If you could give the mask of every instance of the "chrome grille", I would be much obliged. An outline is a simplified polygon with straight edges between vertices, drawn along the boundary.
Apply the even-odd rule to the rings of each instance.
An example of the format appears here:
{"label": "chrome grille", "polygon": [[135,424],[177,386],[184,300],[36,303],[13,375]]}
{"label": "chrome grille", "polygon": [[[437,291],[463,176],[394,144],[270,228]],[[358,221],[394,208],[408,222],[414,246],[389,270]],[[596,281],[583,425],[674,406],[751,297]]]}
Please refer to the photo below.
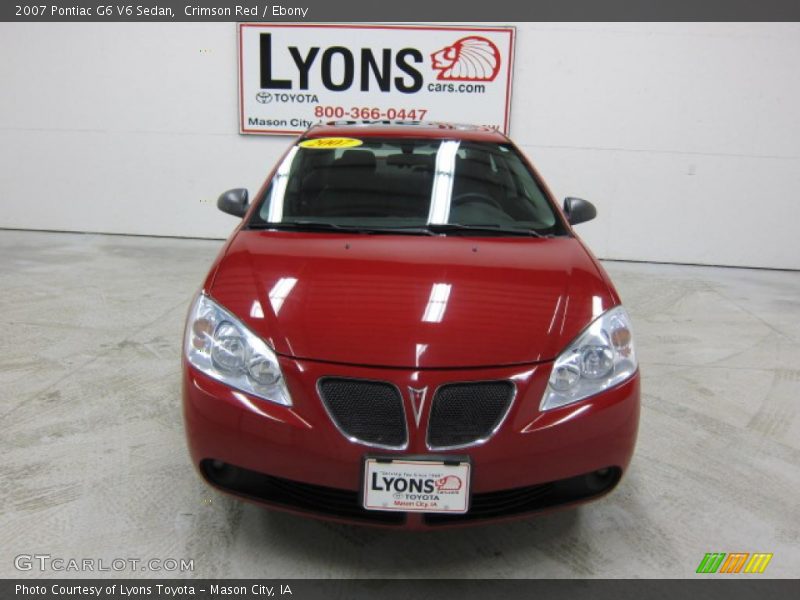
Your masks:
{"label": "chrome grille", "polygon": [[331,418],[337,427],[346,437],[372,446],[396,449],[405,448],[408,439],[403,401],[397,388],[389,383],[355,379],[335,378],[324,378],[319,381],[318,386],[320,396]]}
{"label": "chrome grille", "polygon": [[433,400],[428,427],[427,440],[429,448],[447,448],[464,446],[478,442],[490,437],[499,426],[510,408],[515,392],[513,383],[506,381],[491,381],[489,382],[473,382],[446,384],[437,389]]}

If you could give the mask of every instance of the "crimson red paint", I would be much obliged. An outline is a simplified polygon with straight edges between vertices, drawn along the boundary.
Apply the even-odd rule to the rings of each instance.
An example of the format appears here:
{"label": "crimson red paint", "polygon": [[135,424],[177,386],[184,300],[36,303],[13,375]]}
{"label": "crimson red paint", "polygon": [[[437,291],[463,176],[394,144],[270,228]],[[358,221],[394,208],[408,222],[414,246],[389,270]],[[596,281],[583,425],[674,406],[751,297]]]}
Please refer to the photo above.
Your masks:
{"label": "crimson red paint", "polygon": [[[596,474],[625,473],[634,450],[639,417],[639,371],[620,384],[560,408],[542,411],[540,407],[556,357],[598,316],[621,303],[601,265],[575,235],[548,190],[542,186],[567,235],[547,237],[368,235],[345,232],[254,230],[239,226],[218,256],[202,288],[209,297],[229,311],[274,350],[293,403],[289,408],[235,389],[205,374],[183,359],[183,405],[191,459],[212,484],[279,509],[328,519],[386,525],[352,511],[313,510],[306,498],[294,502],[251,487],[235,489],[209,477],[203,461],[215,461],[275,478],[275,485],[310,485],[321,494],[357,494],[365,455],[467,457],[472,463],[471,493],[476,507],[503,491],[541,486],[543,498],[549,484]],[[319,381],[329,377],[387,383],[398,391],[403,403],[407,441],[402,449],[377,449],[343,435],[320,398]],[[498,382],[513,382],[514,395],[506,414],[488,437],[465,447],[431,451],[426,440],[433,395],[444,385],[456,382]],[[433,126],[317,126],[306,137],[354,137],[455,139],[509,143],[503,135],[480,129],[458,130]],[[594,498],[612,489],[618,476],[605,487],[597,487],[597,493],[563,493],[551,502],[531,503],[528,510],[487,512],[486,520],[511,518]],[[414,529],[480,522],[482,517],[439,523],[414,513],[398,523]],[[431,317],[436,286],[446,286],[445,308]],[[274,293],[284,283],[291,293]],[[256,209],[251,207],[243,225]]]}

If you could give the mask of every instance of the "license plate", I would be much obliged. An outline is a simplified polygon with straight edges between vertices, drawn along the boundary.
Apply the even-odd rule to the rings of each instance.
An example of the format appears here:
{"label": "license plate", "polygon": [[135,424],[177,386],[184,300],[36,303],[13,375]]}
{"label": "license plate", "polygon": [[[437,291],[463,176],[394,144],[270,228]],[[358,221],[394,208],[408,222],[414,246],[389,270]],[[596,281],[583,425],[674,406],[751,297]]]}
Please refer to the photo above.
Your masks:
{"label": "license plate", "polygon": [[468,509],[471,466],[468,460],[453,460],[393,459],[365,458],[363,489],[363,507],[368,510],[437,513],[466,513]]}

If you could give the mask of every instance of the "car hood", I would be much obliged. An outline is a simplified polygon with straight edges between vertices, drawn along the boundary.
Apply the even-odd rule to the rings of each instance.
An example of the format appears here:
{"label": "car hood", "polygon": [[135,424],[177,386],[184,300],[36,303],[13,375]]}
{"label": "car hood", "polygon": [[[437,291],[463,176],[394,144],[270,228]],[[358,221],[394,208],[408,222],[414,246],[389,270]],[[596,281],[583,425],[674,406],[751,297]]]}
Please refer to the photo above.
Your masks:
{"label": "car hood", "polygon": [[236,315],[279,354],[299,358],[362,365],[413,368],[479,367],[531,363],[553,359],[592,319],[615,304],[615,298],[590,255],[576,238],[564,237],[536,239],[513,237],[468,238],[453,236],[358,235],[331,233],[274,232],[243,230],[236,235],[219,264],[208,294]]}

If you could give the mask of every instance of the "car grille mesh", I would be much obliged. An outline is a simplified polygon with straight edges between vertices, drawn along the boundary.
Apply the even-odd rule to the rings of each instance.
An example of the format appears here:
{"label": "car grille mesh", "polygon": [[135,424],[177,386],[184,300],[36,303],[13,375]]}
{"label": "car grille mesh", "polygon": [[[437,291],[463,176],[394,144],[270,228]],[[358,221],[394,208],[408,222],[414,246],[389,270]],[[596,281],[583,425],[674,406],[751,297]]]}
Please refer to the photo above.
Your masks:
{"label": "car grille mesh", "polygon": [[618,467],[610,467],[600,471],[577,476],[566,479],[518,488],[473,494],[469,511],[463,514],[428,513],[423,516],[427,525],[434,526],[493,519],[533,513],[554,507],[584,500],[602,495],[617,485],[622,473]]}
{"label": "car grille mesh", "polygon": [[327,378],[320,381],[319,386],[320,396],[337,427],[347,436],[368,444],[393,448],[402,448],[407,443],[407,431],[402,399],[396,387],[386,383],[361,380],[334,378]]}
{"label": "car grille mesh", "polygon": [[405,513],[395,512],[369,511],[361,506],[359,491],[333,488],[286,479],[252,471],[231,465],[225,465],[222,470],[214,468],[212,460],[204,460],[201,464],[202,471],[208,480],[222,488],[245,497],[256,499],[287,508],[339,518],[390,525],[401,525],[406,521]]}
{"label": "car grille mesh", "polygon": [[527,487],[473,495],[469,513],[455,516],[442,513],[431,513],[425,515],[426,523],[432,525],[445,524],[453,522],[487,519],[532,511],[547,505],[547,501],[554,489],[554,483],[548,483]]}
{"label": "car grille mesh", "polygon": [[[354,490],[334,488],[301,482],[268,475],[206,458],[200,464],[201,472],[212,483],[230,492],[281,507],[359,522],[370,522],[381,525],[402,525],[406,520],[405,512],[369,511],[362,507],[360,493]],[[469,512],[463,514],[423,513],[424,524],[432,527],[528,514],[602,495],[617,485],[623,472],[616,466],[566,479],[517,488],[472,494]]]}
{"label": "car grille mesh", "polygon": [[514,385],[506,380],[495,382],[483,382],[446,384],[437,389],[432,405],[428,428],[428,445],[433,448],[445,448],[466,445],[487,438],[498,426],[507,412],[514,397]]}

